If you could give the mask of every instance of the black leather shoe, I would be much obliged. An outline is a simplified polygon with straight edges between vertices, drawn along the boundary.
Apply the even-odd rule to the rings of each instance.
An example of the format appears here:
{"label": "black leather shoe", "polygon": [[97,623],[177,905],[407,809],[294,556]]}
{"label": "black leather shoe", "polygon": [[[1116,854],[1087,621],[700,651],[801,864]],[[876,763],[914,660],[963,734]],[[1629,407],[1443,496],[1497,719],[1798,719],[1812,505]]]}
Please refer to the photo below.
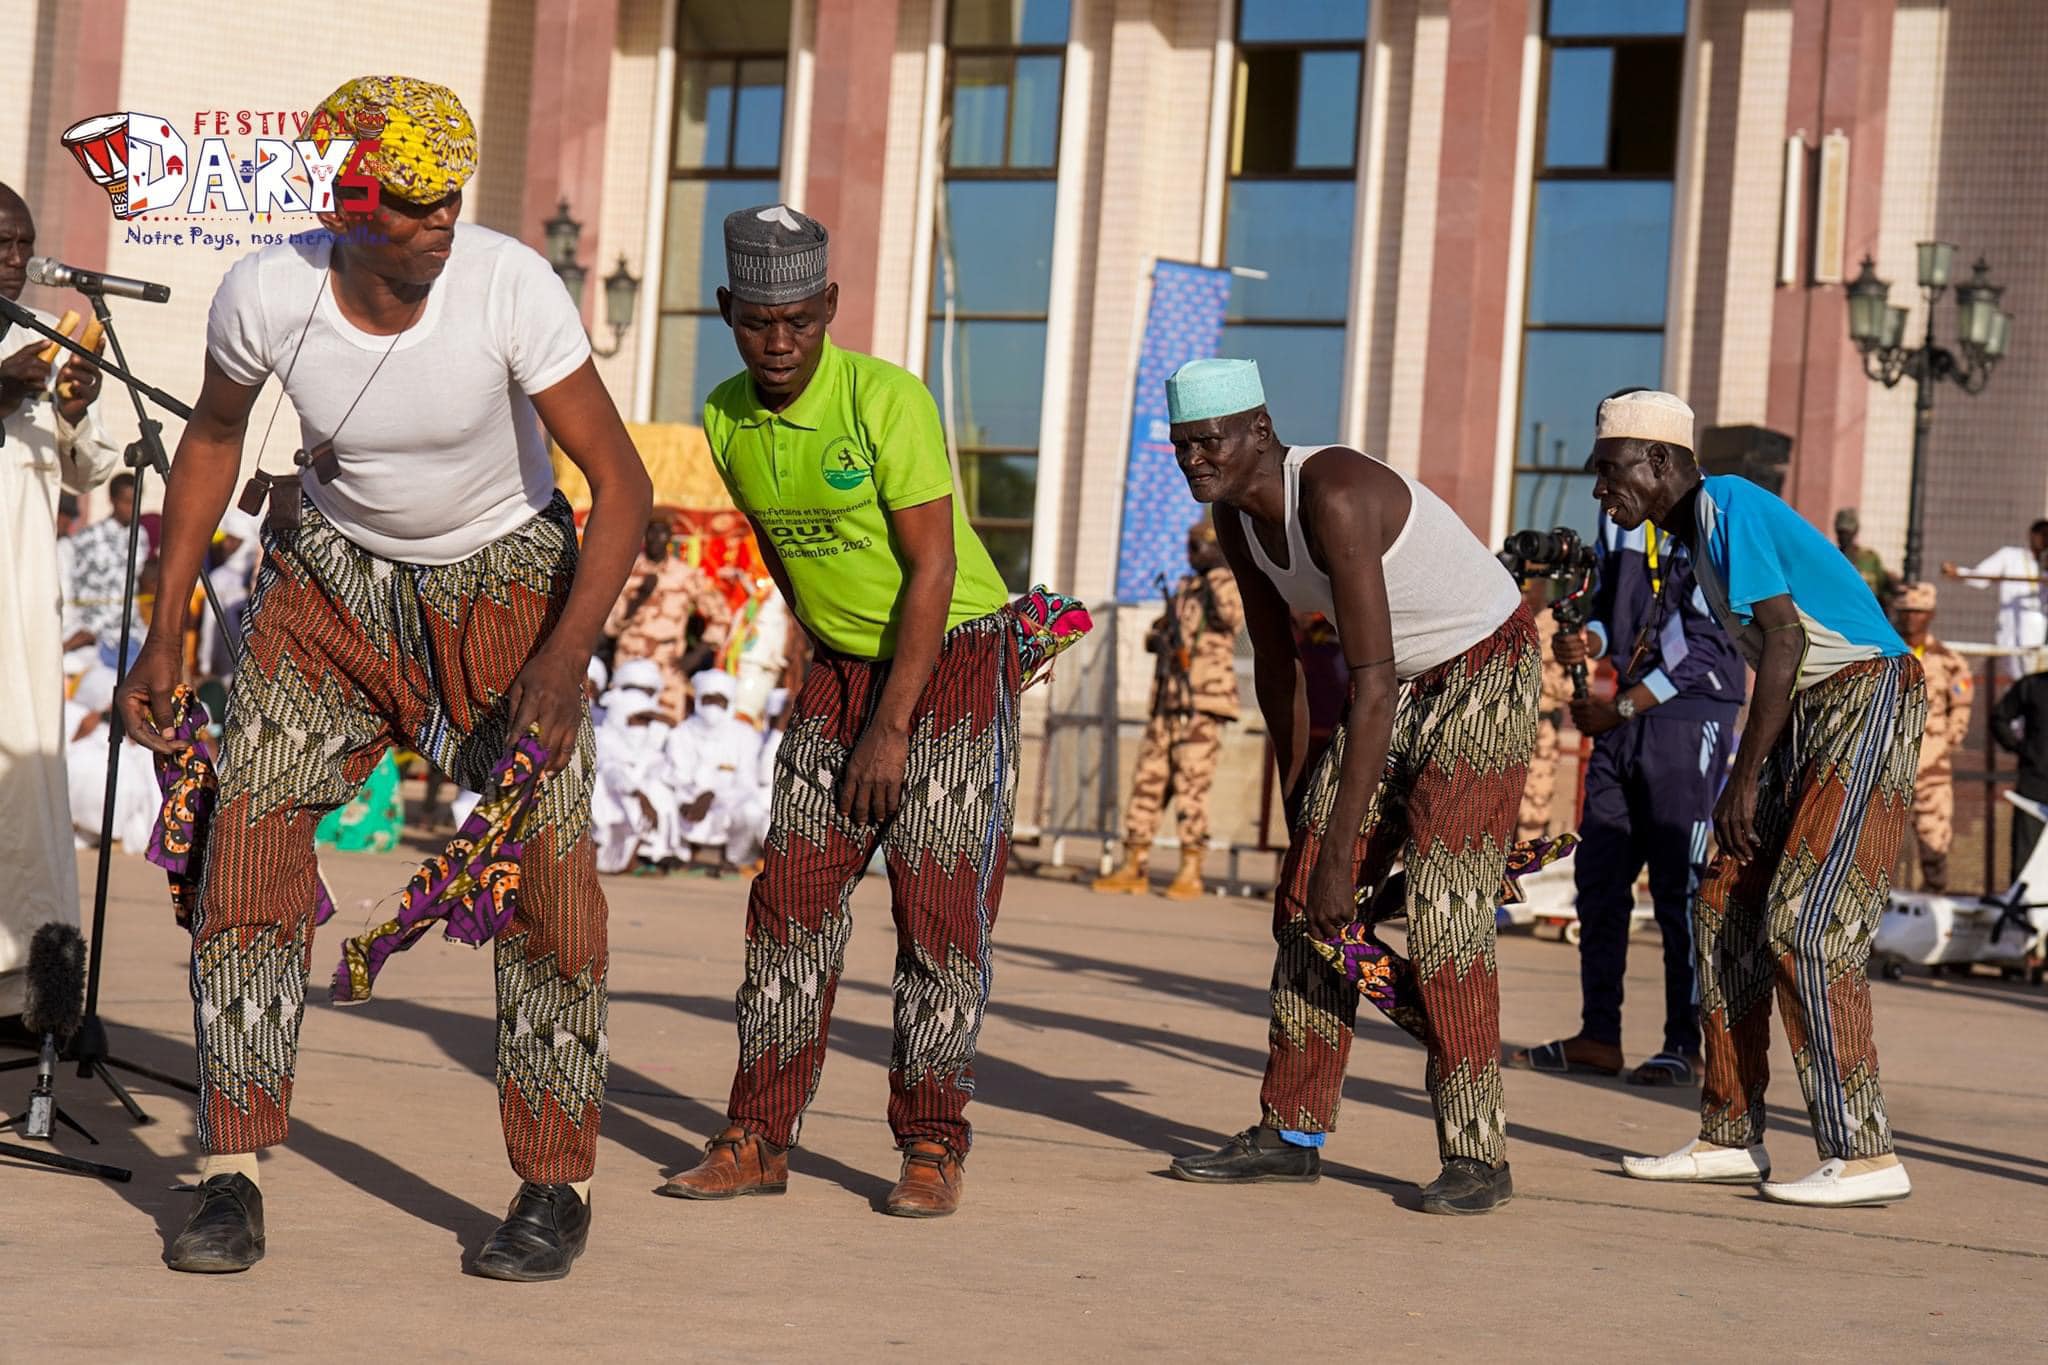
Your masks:
{"label": "black leather shoe", "polygon": [[164,1255],[164,1262],[174,1270],[193,1273],[222,1274],[246,1271],[264,1256],[265,1246],[262,1197],[259,1188],[245,1176],[237,1173],[212,1177],[197,1185],[195,1205],[184,1227]]}
{"label": "black leather shoe", "polygon": [[569,1184],[546,1185],[524,1181],[509,1209],[507,1218],[492,1234],[470,1267],[478,1276],[513,1281],[545,1281],[566,1278],[574,1261],[585,1249],[590,1222],[589,1207]]}
{"label": "black leather shoe", "polygon": [[1177,1158],[1169,1166],[1173,1176],[1187,1181],[1229,1183],[1272,1182],[1314,1182],[1320,1178],[1320,1150],[1287,1142],[1277,1130],[1256,1125],[1239,1134],[1217,1152]]}
{"label": "black leather shoe", "polygon": [[1422,1208],[1426,1213],[1448,1215],[1472,1215],[1488,1213],[1512,1200],[1513,1188],[1509,1166],[1505,1162],[1497,1168],[1476,1159],[1457,1157],[1446,1162],[1438,1179],[1422,1191]]}

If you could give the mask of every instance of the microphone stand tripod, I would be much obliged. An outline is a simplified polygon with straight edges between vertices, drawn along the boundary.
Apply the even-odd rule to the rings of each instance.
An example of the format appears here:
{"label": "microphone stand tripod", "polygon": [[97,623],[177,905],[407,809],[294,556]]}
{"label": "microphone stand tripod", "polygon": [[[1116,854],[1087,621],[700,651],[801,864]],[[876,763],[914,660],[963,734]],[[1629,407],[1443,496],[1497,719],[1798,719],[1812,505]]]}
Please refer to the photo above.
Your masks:
{"label": "microphone stand tripod", "polygon": [[[105,781],[88,960],[87,991],[82,1021],[66,1047],[65,1059],[76,1061],[80,1078],[98,1077],[138,1125],[153,1122],[113,1072],[115,1067],[195,1095],[199,1090],[193,1082],[111,1054],[97,1003],[102,970],[112,842],[124,726],[117,706],[108,727],[109,757]],[[0,295],[0,316],[45,336],[122,383],[128,390],[139,423],[140,437],[125,449],[125,462],[136,472],[136,515],[130,519],[119,644],[119,668],[125,675],[129,662],[141,527],[139,512],[143,479],[151,469],[167,482],[170,466],[161,441],[161,424],[146,415],[144,394],[161,408],[189,421],[191,408],[127,372],[125,356],[103,293],[86,291],[116,360],[112,364],[41,322],[15,302]],[[231,661],[239,663],[242,648],[210,581],[202,574],[200,580],[209,608],[225,640]],[[0,1063],[0,1072],[37,1065],[36,1058]],[[47,1162],[77,1169],[68,1158]]]}

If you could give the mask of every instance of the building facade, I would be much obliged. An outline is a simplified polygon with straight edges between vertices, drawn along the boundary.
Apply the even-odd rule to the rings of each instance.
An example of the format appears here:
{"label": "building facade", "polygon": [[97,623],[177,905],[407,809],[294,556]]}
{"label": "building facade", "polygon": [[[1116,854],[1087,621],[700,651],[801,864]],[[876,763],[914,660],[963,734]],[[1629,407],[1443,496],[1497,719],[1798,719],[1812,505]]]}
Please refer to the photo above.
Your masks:
{"label": "building facade", "polygon": [[[1792,439],[1785,495],[1815,523],[1859,505],[1868,542],[1897,567],[1904,534],[1912,436],[1912,388],[1874,385],[1848,341],[1843,282],[1868,253],[1920,330],[1913,243],[1935,236],[1989,258],[2019,324],[1986,393],[1940,392],[1928,462],[1927,561],[1979,559],[2048,509],[2048,463],[2031,445],[2048,414],[2048,350],[2029,323],[2048,256],[2048,173],[2028,144],[2048,113],[2048,31],[2030,0],[849,0],[486,0],[428,9],[382,0],[329,9],[227,0],[198,13],[165,0],[23,0],[20,38],[0,55],[0,176],[30,198],[47,255],[172,284],[170,306],[120,310],[136,369],[173,392],[197,390],[206,303],[236,248],[138,241],[57,142],[72,121],[106,111],[304,110],[348,75],[399,69],[449,83],[478,117],[484,154],[464,216],[539,243],[560,203],[581,223],[586,315],[607,350],[601,279],[620,259],[642,282],[636,319],[600,368],[629,418],[692,421],[707,387],[737,366],[712,296],[723,271],[717,224],[730,208],[782,197],[829,224],[842,296],[836,339],[906,365],[930,383],[945,416],[969,511],[1013,583],[1039,578],[1099,599],[1112,585],[1134,364],[1154,261],[1238,267],[1223,349],[1260,358],[1283,436],[1360,445],[1427,481],[1487,540],[1522,525],[1592,524],[1584,462],[1597,397],[1633,383],[1687,395],[1705,427],[1767,427]],[[1955,591],[1942,604],[1945,634],[1988,638],[1988,599]]]}

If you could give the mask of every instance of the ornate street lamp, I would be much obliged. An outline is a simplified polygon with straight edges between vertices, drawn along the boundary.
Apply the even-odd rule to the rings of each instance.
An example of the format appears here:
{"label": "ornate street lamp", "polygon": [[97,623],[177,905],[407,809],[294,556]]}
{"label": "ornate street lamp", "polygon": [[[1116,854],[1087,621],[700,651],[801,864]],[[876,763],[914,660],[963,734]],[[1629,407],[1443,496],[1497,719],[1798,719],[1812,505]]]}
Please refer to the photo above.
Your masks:
{"label": "ornate street lamp", "polygon": [[575,264],[582,225],[572,218],[567,200],[563,198],[559,201],[556,215],[543,223],[549,263],[559,271],[561,267]]}
{"label": "ornate street lamp", "polygon": [[1958,352],[1936,345],[1934,337],[1934,305],[1950,285],[1956,247],[1949,242],[1931,241],[1917,244],[1917,281],[1928,303],[1925,337],[1917,347],[1903,344],[1907,310],[1889,304],[1889,283],[1876,275],[1872,258],[1864,257],[1859,275],[1845,287],[1848,304],[1848,330],[1869,377],[1891,388],[1909,376],[1917,385],[1907,530],[1903,570],[1906,581],[1920,580],[1925,496],[1925,454],[1932,423],[1933,395],[1937,382],[1946,378],[1972,396],[1982,391],[2008,344],[2012,317],[1999,307],[2004,287],[1990,283],[1988,264],[1980,257],[1968,282],[1956,284]]}
{"label": "ornate street lamp", "polygon": [[[559,201],[556,215],[543,223],[547,259],[580,310],[584,286],[590,272],[577,261],[582,224],[573,218],[565,198]],[[622,253],[615,271],[603,279],[607,323],[614,337],[609,350],[593,345],[593,353],[605,359],[617,354],[623,343],[623,336],[633,326],[641,280],[630,273]]]}

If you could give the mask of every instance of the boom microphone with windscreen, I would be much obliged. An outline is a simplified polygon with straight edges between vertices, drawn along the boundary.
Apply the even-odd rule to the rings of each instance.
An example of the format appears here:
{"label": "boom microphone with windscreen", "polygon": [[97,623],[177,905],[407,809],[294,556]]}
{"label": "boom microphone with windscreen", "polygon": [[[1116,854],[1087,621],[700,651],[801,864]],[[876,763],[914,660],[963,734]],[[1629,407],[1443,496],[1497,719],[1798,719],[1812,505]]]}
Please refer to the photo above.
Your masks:
{"label": "boom microphone with windscreen", "polygon": [[77,927],[59,923],[41,925],[31,940],[25,975],[24,1027],[42,1038],[37,1075],[23,1127],[24,1137],[47,1140],[51,1137],[55,1107],[53,1078],[60,1046],[76,1032],[83,1018],[85,982],[85,944]]}

